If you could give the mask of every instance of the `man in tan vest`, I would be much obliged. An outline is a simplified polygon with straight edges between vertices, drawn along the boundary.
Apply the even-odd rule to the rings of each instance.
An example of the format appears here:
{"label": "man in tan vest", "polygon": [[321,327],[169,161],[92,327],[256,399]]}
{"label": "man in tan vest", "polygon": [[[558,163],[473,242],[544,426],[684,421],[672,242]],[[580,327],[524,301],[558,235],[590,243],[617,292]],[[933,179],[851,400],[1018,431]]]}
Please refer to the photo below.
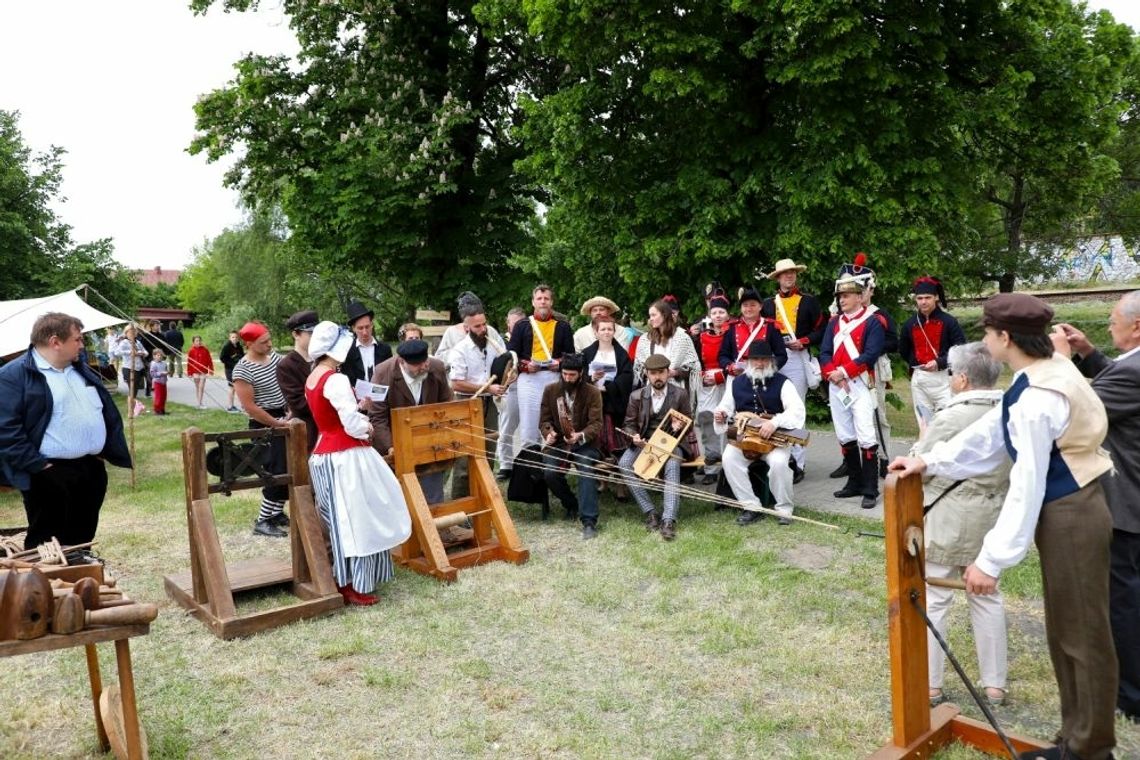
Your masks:
{"label": "man in tan vest", "polygon": [[984,342],[992,357],[1009,365],[1015,375],[1000,404],[951,440],[939,444],[920,456],[897,458],[890,467],[901,476],[923,473],[955,479],[970,478],[995,468],[1007,453],[1012,460],[1009,490],[994,528],[985,535],[980,552],[963,574],[969,594],[993,594],[1001,571],[1022,561],[1033,539],[1040,553],[1047,640],[1060,695],[1061,716],[1060,743],[1053,748],[1024,753],[1021,758],[1103,760],[1112,756],[1118,671],[1109,621],[1109,551],[1113,523],[1098,478],[1113,467],[1102,445],[1108,425],[1105,407],[1069,359],[1056,354],[1047,333],[1054,312],[1047,304],[1029,295],[1006,293],[989,298],[983,309]]}

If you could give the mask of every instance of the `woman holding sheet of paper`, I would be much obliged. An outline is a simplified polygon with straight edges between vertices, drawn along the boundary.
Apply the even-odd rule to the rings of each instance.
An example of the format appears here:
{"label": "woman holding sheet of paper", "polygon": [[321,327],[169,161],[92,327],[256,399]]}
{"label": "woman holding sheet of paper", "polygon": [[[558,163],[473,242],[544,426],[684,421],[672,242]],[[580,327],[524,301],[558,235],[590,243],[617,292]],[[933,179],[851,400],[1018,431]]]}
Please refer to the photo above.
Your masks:
{"label": "woman holding sheet of paper", "polygon": [[633,364],[626,350],[615,340],[616,323],[612,315],[599,315],[593,319],[592,326],[597,339],[583,351],[589,378],[603,393],[603,432],[600,438],[600,449],[603,456],[610,456],[625,448],[627,443],[617,432],[623,424],[633,382]]}
{"label": "woman holding sheet of paper", "polygon": [[321,322],[313,329],[308,352],[316,364],[305,385],[305,394],[320,435],[309,461],[314,494],[318,510],[328,529],[332,553],[334,579],[347,605],[372,605],[378,600],[372,593],[378,584],[393,579],[394,571],[390,550],[404,542],[411,533],[410,517],[398,482],[387,464],[371,445],[372,426],[367,415],[361,413],[348,377],[336,372],[352,345],[352,334],[331,322]]}

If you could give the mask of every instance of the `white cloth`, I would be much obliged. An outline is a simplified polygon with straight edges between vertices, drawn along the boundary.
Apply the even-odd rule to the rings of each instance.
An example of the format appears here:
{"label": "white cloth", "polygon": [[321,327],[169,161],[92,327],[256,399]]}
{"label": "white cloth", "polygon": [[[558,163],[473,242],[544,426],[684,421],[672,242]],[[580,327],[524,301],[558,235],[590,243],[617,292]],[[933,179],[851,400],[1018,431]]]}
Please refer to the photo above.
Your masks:
{"label": "white cloth", "polygon": [[[965,594],[970,612],[982,687],[1006,689],[1008,673],[1008,655],[1006,619],[1003,599],[999,591],[989,595]],[[944,639],[947,631],[946,617],[957,590],[927,585],[926,590],[927,615]],[[929,685],[930,689],[941,689],[943,685],[945,655],[932,633],[928,632],[928,663]],[[927,561],[926,566],[926,578],[960,579],[964,568],[939,564]]]}
{"label": "white cloth", "polygon": [[[1044,498],[1046,474],[1053,445],[1064,433],[1070,422],[1070,405],[1065,395],[1031,385],[1023,391],[1018,401],[1010,406],[1008,429],[1010,440],[1018,455],[1010,472],[1010,486],[996,524],[987,534],[975,563],[982,572],[994,577],[1023,559],[1031,544]],[[941,442],[921,457],[927,465],[927,473],[955,480],[965,479],[993,470],[1006,454],[1002,426],[1002,407],[998,406],[949,441]],[[1017,382],[1020,372],[1015,374],[1012,382]]]}
{"label": "white cloth", "polygon": [[540,411],[543,390],[548,384],[559,379],[559,373],[544,371],[533,373],[520,373],[517,383],[518,423],[516,434],[518,441],[516,445],[520,449],[527,445],[542,440],[539,429]]}
{"label": "white cloth", "polygon": [[146,352],[141,342],[137,338],[134,342],[134,355],[132,359],[132,343],[128,338],[124,337],[117,343],[113,354],[126,362],[130,362],[134,365],[125,365],[137,372],[141,372],[145,369],[144,359]]}
{"label": "white cloth", "polygon": [[364,378],[371,378],[375,365],[376,341],[374,340],[367,346],[358,342],[356,343],[364,370]]}
{"label": "white cloth", "polygon": [[[775,510],[782,515],[791,516],[793,512],[793,474],[788,465],[790,457],[790,449],[786,447],[776,447],[762,457],[769,467],[768,484],[775,501]],[[749,461],[738,447],[729,443],[724,450],[722,462],[725,475],[736,498],[745,510],[756,511],[761,507],[760,501],[753,490],[748,473]]]}
{"label": "white cloth", "polygon": [[499,353],[492,342],[488,341],[486,348],[479,348],[468,334],[448,352],[450,367],[448,376],[451,381],[459,380],[482,385],[490,376],[490,370],[492,364]]}
{"label": "white cloth", "polygon": [[[365,557],[390,549],[403,543],[411,534],[410,515],[398,481],[382,457],[369,445],[328,454],[312,455],[314,462],[332,465],[332,476],[325,488],[330,487],[334,502],[331,506],[337,528],[336,541],[344,557]],[[354,437],[367,438],[367,418],[359,413],[347,376],[333,373],[326,382],[323,395],[334,406],[348,433]],[[362,430],[359,417],[364,417]]]}
{"label": "white cloth", "polygon": [[[577,329],[573,335],[573,341],[576,352],[581,353],[597,339],[591,323]],[[634,336],[634,332],[629,327],[621,325],[615,324],[615,333],[614,340],[624,348],[628,349]]]}
{"label": "white cloth", "polygon": [[662,354],[670,359],[670,370],[679,370],[681,375],[670,378],[670,382],[684,388],[687,380],[687,390],[690,395],[690,408],[696,408],[698,390],[701,386],[700,381],[701,368],[700,360],[692,340],[683,330],[677,329],[671,339],[662,344],[652,345],[647,333],[639,340],[634,361],[634,373],[635,383],[645,377],[644,363],[652,353]]}
{"label": "white cloth", "polygon": [[[788,360],[780,370],[794,387],[801,399],[806,399],[808,388],[808,372],[807,365],[812,357],[807,349],[800,351],[788,350]],[[805,448],[799,444],[791,447],[793,459],[799,468],[803,469],[806,464],[806,457]]]}
{"label": "white cloth", "polygon": [[865,449],[877,446],[879,442],[876,433],[875,425],[876,403],[873,391],[867,387],[861,377],[847,380],[848,392],[854,402],[845,407],[841,400],[844,391],[838,386],[829,382],[829,401],[834,429],[839,442],[845,444],[853,440],[857,441],[860,448]]}
{"label": "white cloth", "polygon": [[[448,326],[434,352],[434,358],[438,359],[444,363],[446,367],[450,367],[451,360],[450,356],[451,352],[463,339],[467,337],[468,331],[463,322]],[[506,350],[504,339],[494,327],[488,324],[487,328],[489,341],[488,350],[494,347],[499,354]]]}
{"label": "white cloth", "polygon": [[515,432],[519,423],[519,411],[517,383],[510,385],[506,394],[496,401],[501,400],[499,415],[499,434],[496,451],[496,457],[500,469],[511,469],[517,452],[515,444],[516,440]]}
{"label": "white cloth", "polygon": [[412,396],[416,405],[420,405],[423,384],[428,374],[424,372],[414,378],[401,363],[400,370]]}
{"label": "white cloth", "polygon": [[911,375],[911,389],[914,412],[921,430],[930,423],[934,415],[950,402],[952,395],[949,376],[946,370],[928,371],[917,369]]}

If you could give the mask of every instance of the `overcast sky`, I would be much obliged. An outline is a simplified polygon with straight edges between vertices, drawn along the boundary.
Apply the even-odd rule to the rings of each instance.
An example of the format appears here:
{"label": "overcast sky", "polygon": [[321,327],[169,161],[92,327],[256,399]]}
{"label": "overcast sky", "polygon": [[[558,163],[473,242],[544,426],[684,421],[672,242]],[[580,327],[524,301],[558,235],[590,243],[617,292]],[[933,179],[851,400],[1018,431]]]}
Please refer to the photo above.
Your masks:
{"label": "overcast sky", "polygon": [[[55,144],[66,149],[63,194],[69,200],[57,210],[64,222],[73,225],[76,242],[113,237],[117,259],[133,268],[182,268],[190,259],[192,248],[242,220],[235,193],[222,187],[223,167],[185,153],[194,133],[193,105],[199,94],[221,87],[233,77],[232,64],[247,52],[269,53],[294,52],[296,45],[275,0],[263,0],[260,12],[224,14],[215,7],[204,18],[191,14],[186,0],[0,0],[0,109],[20,111],[20,127],[27,145],[40,152]],[[1110,9],[1116,18],[1140,30],[1140,0],[1094,0],[1089,6]]]}

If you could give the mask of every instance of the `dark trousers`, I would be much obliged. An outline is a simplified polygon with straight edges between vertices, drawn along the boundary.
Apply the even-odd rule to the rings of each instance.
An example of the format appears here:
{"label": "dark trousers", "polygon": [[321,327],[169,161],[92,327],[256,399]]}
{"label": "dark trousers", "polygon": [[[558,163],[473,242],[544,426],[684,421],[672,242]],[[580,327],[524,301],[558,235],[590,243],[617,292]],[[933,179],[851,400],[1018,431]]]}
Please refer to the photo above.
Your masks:
{"label": "dark trousers", "polygon": [[[137,398],[144,385],[144,377],[150,377],[145,371],[135,371],[135,384],[133,390],[133,398]],[[121,370],[124,384],[130,389],[131,383],[131,375],[132,371],[129,367],[125,366]]]}
{"label": "dark trousers", "polygon": [[1094,482],[1074,493],[1043,505],[1034,537],[1040,554],[1044,594],[1044,607],[1047,641],[1060,695],[1061,723],[1060,735],[1071,750],[1084,760],[1105,760],[1115,744],[1114,723],[1118,670],[1109,618],[1109,558],[1112,535],[1112,520],[1099,482]]}
{"label": "dark trousers", "polygon": [[[576,447],[570,453],[562,450],[556,455],[546,455],[544,462],[546,469],[544,477],[549,489],[559,500],[567,511],[572,512],[577,511],[583,524],[596,524],[599,514],[597,480],[593,475],[597,463],[601,457],[600,452],[592,445],[586,444]],[[569,488],[565,470],[567,460],[572,461],[578,467],[578,493],[577,498]]]}
{"label": "dark trousers", "polygon": [[[286,440],[284,436],[271,436],[269,446],[262,455],[262,462],[268,472],[275,475],[288,473]],[[278,486],[263,487],[262,492],[263,499],[283,504],[288,498],[288,486],[280,485]],[[284,417],[285,409],[266,409],[267,413],[276,418]],[[250,418],[248,425],[248,429],[264,429],[266,426]]]}
{"label": "dark trousers", "polygon": [[1110,610],[1112,631],[1119,665],[1119,685],[1117,695],[1117,707],[1133,718],[1140,717],[1140,534],[1114,529],[1111,546],[1110,567]]}
{"label": "dark trousers", "polygon": [[51,459],[51,467],[32,475],[30,489],[22,492],[29,527],[24,543],[25,549],[31,549],[55,537],[65,546],[91,542],[94,538],[98,523],[99,514],[107,489],[107,474],[103,461],[93,455],[76,459]]}

